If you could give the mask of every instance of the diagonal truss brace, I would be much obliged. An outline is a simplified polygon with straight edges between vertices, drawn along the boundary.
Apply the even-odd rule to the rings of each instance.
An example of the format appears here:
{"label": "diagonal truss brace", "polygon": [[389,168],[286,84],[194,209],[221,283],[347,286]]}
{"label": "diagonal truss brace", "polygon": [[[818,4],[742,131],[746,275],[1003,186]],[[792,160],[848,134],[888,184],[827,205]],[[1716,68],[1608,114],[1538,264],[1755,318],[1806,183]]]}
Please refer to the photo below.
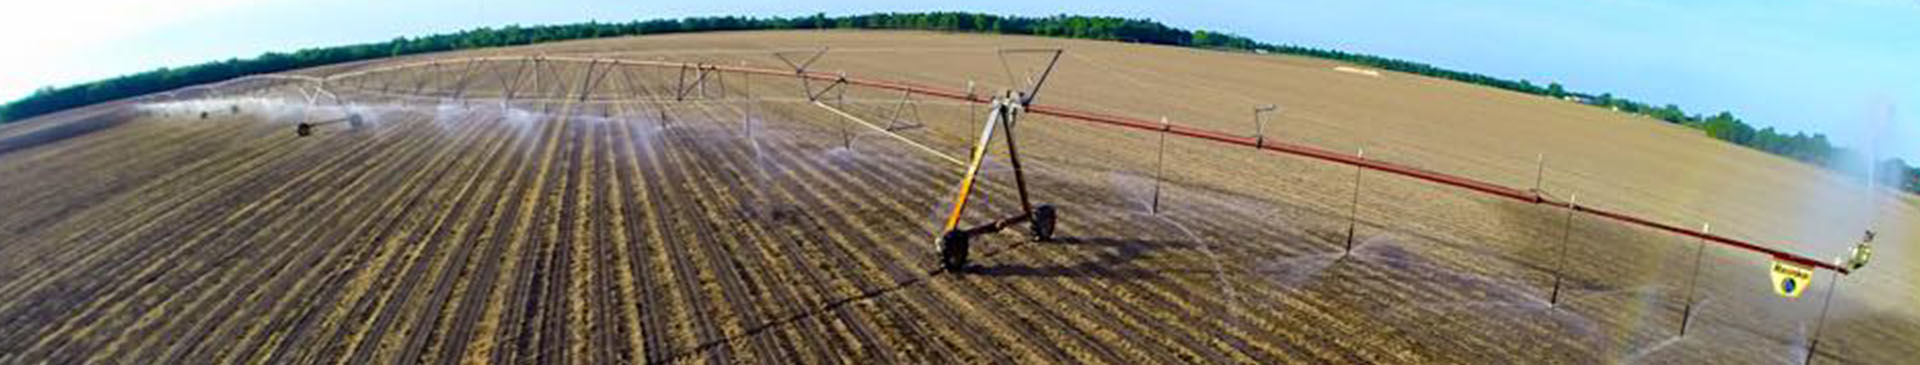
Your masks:
{"label": "diagonal truss brace", "polygon": [[[909,130],[924,127],[923,120],[920,111],[919,105],[912,97],[913,93],[913,89],[906,89],[903,93],[901,98],[892,111],[887,125],[885,130],[892,132],[894,131]],[[911,117],[906,114],[911,112]]]}
{"label": "diagonal truss brace", "polygon": [[[1025,85],[1026,89],[1020,94],[1015,102],[1022,107],[1031,105],[1038,95],[1041,89],[1054,69],[1064,50],[1057,48],[1048,48],[1044,49],[1002,49],[997,54],[1007,75],[1009,85]],[[1013,75],[1012,69],[1007,61],[1006,56],[1012,54],[1022,54],[1025,53],[1035,53],[1050,54],[1048,62],[1046,66],[1037,77],[1030,78],[1027,83],[1020,83]]]}
{"label": "diagonal truss brace", "polygon": [[[592,93],[612,72],[614,68],[619,65],[618,61],[612,60],[603,61],[596,59],[589,63],[578,100],[583,102],[589,99]],[[594,75],[596,70],[600,70],[598,76]]]}
{"label": "diagonal truss brace", "polygon": [[534,59],[530,57],[521,61],[512,74],[511,78],[507,77],[505,73],[501,74],[499,80],[502,89],[501,100],[503,105],[511,101],[516,94],[529,65]]}
{"label": "diagonal truss brace", "polygon": [[473,72],[477,67],[478,59],[469,59],[461,75],[456,81],[455,86],[455,93],[451,96],[455,99],[463,99],[466,90],[472,81]]}
{"label": "diagonal truss brace", "polygon": [[[802,87],[803,95],[807,96],[808,101],[818,101],[820,97],[835,89],[848,84],[848,80],[844,72],[840,72],[838,77],[832,82],[817,92],[813,90],[811,78],[807,77],[810,67],[831,49],[827,47],[823,47],[813,52],[808,58],[801,62],[795,63],[786,55],[799,52],[774,52],[773,56],[793,69],[795,75],[799,80]],[[844,89],[840,95],[844,97]]]}
{"label": "diagonal truss brace", "polygon": [[[675,100],[684,101],[688,95],[699,90],[698,96],[711,98],[707,94],[707,85],[710,79],[717,79],[720,72],[716,66],[703,64],[682,64],[679,68],[679,74]],[[694,73],[694,79],[689,84],[688,75],[690,71]],[[720,92],[724,95],[724,86],[721,86]]]}

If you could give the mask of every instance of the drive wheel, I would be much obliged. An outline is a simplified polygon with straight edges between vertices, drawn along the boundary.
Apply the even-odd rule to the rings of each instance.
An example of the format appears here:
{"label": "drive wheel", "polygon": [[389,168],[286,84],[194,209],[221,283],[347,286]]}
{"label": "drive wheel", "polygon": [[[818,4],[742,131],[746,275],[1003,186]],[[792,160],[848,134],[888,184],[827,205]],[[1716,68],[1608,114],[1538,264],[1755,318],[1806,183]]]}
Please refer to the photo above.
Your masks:
{"label": "drive wheel", "polygon": [[940,251],[940,263],[945,270],[957,272],[962,270],[967,266],[970,242],[970,237],[966,232],[957,230],[948,232],[941,237],[937,243]]}
{"label": "drive wheel", "polygon": [[1032,217],[1030,228],[1033,239],[1037,241],[1052,241],[1057,221],[1057,212],[1055,206],[1044,204],[1035,208]]}

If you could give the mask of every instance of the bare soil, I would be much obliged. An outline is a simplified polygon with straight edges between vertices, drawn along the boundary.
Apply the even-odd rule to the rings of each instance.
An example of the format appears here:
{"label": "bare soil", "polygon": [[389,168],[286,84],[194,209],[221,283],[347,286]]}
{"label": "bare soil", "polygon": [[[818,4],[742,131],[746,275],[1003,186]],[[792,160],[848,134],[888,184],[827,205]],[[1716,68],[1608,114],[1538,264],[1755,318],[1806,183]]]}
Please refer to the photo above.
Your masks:
{"label": "bare soil", "polygon": [[[1776,298],[1767,287],[1767,257],[1541,207],[1310,160],[1178,138],[1165,140],[1164,166],[1156,170],[1159,136],[1031,115],[1015,129],[1035,200],[1061,206],[1059,240],[1032,243],[1017,229],[981,238],[972,270],[961,275],[935,270],[931,240],[962,170],[939,154],[964,157],[985,108],[919,96],[905,109],[898,93],[852,87],[812,105],[794,79],[728,74],[684,93],[675,69],[504,60],[464,63],[472,57],[544,55],[782,67],[770,52],[832,47],[814,70],[988,92],[1005,89],[1038,60],[996,57],[999,48],[1060,47],[1067,53],[1037,102],[1252,135],[1252,107],[1278,103],[1265,136],[1527,188],[1606,208],[1748,238],[1817,257],[1837,256],[1870,220],[1883,232],[1874,265],[1842,278],[1814,360],[1897,364],[1920,352],[1912,254],[1917,201],[1887,193],[1870,205],[1857,182],[1660,122],[1557,100],[1390,72],[1373,77],[1334,70],[1343,65],[1319,60],[1089,41],[912,32],[798,31],[650,36],[419,56],[300,71],[327,81],[335,97],[309,102],[299,82],[239,82],[0,126],[0,350],[0,363],[553,363],[774,362],[1425,363],[1798,362],[1806,356],[1822,297],[1835,287],[1823,271],[1804,298]],[[1011,214],[1017,204],[1004,151],[997,151],[968,223]],[[898,110],[918,110],[921,124],[895,132],[932,153],[850,121],[829,107],[879,125],[896,125]],[[295,137],[293,124],[324,120],[313,137]],[[1678,334],[1689,296],[1693,321]]]}

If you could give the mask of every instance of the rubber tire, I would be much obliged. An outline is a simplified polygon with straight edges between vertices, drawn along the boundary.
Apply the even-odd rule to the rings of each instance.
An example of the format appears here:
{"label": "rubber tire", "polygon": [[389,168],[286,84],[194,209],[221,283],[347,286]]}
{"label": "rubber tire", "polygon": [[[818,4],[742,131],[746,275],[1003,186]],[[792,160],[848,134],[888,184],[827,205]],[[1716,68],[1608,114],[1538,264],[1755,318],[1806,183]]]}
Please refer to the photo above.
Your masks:
{"label": "rubber tire", "polygon": [[956,230],[947,232],[938,241],[940,260],[941,266],[948,271],[958,272],[964,270],[967,265],[970,246],[970,236],[965,232]]}
{"label": "rubber tire", "polygon": [[1056,208],[1051,205],[1043,204],[1035,208],[1032,214],[1030,229],[1033,239],[1041,242],[1052,241],[1058,217]]}

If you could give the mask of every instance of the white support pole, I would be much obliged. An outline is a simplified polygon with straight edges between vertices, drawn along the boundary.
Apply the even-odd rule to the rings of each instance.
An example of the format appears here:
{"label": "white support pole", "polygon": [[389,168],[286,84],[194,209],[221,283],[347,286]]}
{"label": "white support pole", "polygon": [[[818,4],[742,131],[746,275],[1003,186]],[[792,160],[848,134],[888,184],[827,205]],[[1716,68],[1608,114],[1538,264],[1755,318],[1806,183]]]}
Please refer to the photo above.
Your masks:
{"label": "white support pole", "polygon": [[[742,73],[743,82],[742,95],[747,104],[743,119],[743,128],[747,137],[750,142],[754,141],[752,122],[753,116],[758,104],[753,100],[751,79],[752,73]],[[747,62],[743,60],[739,62],[743,68],[747,66]]]}
{"label": "white support pole", "polygon": [[845,106],[845,93],[849,86],[845,84],[847,79],[845,70],[840,70],[838,73],[839,77],[836,83],[837,85],[836,106],[844,108]]}
{"label": "white support pole", "polygon": [[1570,239],[1573,228],[1574,211],[1578,210],[1577,193],[1570,195],[1563,232],[1563,238],[1560,243],[1554,268],[1554,281],[1552,291],[1550,295],[1550,306],[1557,306],[1559,294],[1562,283],[1566,252]]}
{"label": "white support pole", "polygon": [[1537,194],[1543,193],[1544,169],[1545,160],[1544,153],[1538,153],[1536,160],[1536,180],[1533,191]]}
{"label": "white support pole", "polygon": [[[1357,230],[1357,216],[1360,203],[1360,199],[1362,188],[1362,181],[1363,173],[1365,169],[1360,166],[1355,166],[1354,183],[1351,196],[1349,220],[1349,225],[1346,230],[1345,246],[1342,258],[1351,253],[1353,244],[1355,241]],[[1357,149],[1356,157],[1360,160],[1365,160],[1365,152],[1363,147]]]}
{"label": "white support pole", "polygon": [[456,81],[456,89],[454,93],[454,98],[460,100],[463,107],[468,103],[465,97],[465,92],[471,81],[474,70],[480,60],[476,59],[469,59],[466,65],[463,69],[461,77]]}
{"label": "white support pole", "polygon": [[696,65],[696,71],[697,75],[695,83],[701,98],[711,98],[707,88],[709,71],[706,65]]}
{"label": "white support pole", "polygon": [[674,81],[674,102],[679,102],[687,97],[687,63],[680,63],[680,78],[678,81]]}
{"label": "white support pole", "polygon": [[1166,136],[1167,132],[1171,130],[1171,124],[1167,117],[1163,116],[1161,120],[1162,126],[1158,135],[1158,146],[1156,152],[1156,167],[1154,175],[1154,183],[1151,200],[1150,213],[1157,215],[1159,212],[1161,190],[1164,168],[1164,155]]}
{"label": "white support pole", "polygon": [[625,82],[628,99],[638,99],[640,95],[639,84],[633,75],[630,67],[619,68],[626,82]]}
{"label": "white support pole", "polygon": [[437,80],[440,72],[440,63],[434,62],[429,65],[429,69],[426,77],[422,77],[416,84],[415,96],[422,96],[425,90],[424,87],[429,83]]}
{"label": "white support pole", "polygon": [[1267,105],[1257,106],[1253,109],[1253,123],[1255,127],[1255,147],[1260,148],[1264,146],[1264,123],[1260,117],[1263,113],[1279,111],[1278,105],[1268,104]]}
{"label": "white support pole", "polygon": [[1839,289],[1837,280],[1840,275],[1837,273],[1829,273],[1830,277],[1829,289],[1824,297],[1821,312],[1816,322],[1814,331],[1809,338],[1809,343],[1803,364],[1810,364],[1817,354],[1817,350],[1823,328],[1831,306],[1831,301],[1835,293]]}
{"label": "white support pole", "polygon": [[[1680,336],[1684,336],[1689,326],[1691,314],[1693,311],[1695,293],[1697,289],[1697,282],[1703,260],[1704,249],[1705,245],[1705,238],[1696,239],[1696,249],[1695,260],[1688,284],[1688,289],[1683,308],[1683,314],[1682,321],[1679,332]],[[1701,233],[1706,234],[1710,234],[1710,223],[1703,223]]]}
{"label": "white support pole", "polygon": [[978,122],[980,118],[978,116],[978,104],[972,101],[976,95],[974,80],[969,79],[967,83],[967,95],[969,111],[969,131],[974,130],[979,130]]}
{"label": "white support pole", "polygon": [[554,68],[563,66],[555,66],[554,63],[547,63],[547,72],[549,72],[552,82],[559,95],[553,99],[559,100],[563,100],[571,96],[571,90],[570,85],[565,84],[566,79],[560,71]]}
{"label": "white support pole", "polygon": [[[532,87],[534,92],[539,93],[545,93],[541,87],[543,68],[542,65],[543,59],[537,56],[532,59],[532,66],[533,78]],[[544,95],[536,95],[535,99],[544,98]]]}

